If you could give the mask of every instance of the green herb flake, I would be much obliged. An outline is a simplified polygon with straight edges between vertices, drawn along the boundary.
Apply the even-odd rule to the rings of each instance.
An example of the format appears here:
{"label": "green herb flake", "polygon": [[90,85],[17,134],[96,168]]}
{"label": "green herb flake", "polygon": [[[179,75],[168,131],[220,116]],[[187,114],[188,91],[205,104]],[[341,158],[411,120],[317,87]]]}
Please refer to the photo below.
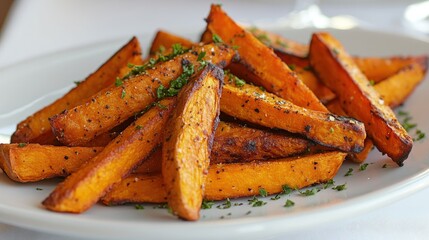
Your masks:
{"label": "green herb flake", "polygon": [[139,210],[143,210],[144,208],[144,206],[139,204],[136,204],[135,207],[135,209]]}
{"label": "green herb flake", "polygon": [[335,183],[336,182],[332,179],[329,180],[323,184],[323,189],[326,189],[334,185]]}
{"label": "green herb flake", "polygon": [[296,67],[297,66],[293,64],[289,64],[288,67],[291,69],[289,70],[295,71]]}
{"label": "green herb flake", "polygon": [[330,127],[329,131],[330,133],[334,133],[334,128],[332,127]]}
{"label": "green herb flake", "polygon": [[225,202],[220,205],[217,206],[218,209],[227,209],[231,207],[232,206],[231,202],[229,198],[227,198]]}
{"label": "green herb flake", "polygon": [[293,200],[287,199],[284,205],[284,207],[291,207],[295,205],[295,202],[291,201]]}
{"label": "green herb flake", "polygon": [[176,96],[182,87],[187,83],[189,79],[194,73],[194,66],[188,61],[182,61],[182,65],[183,71],[181,75],[177,78],[176,79],[171,81],[168,89],[166,88],[162,85],[159,86],[157,90],[157,95],[158,99],[161,99],[165,97],[169,97]]}
{"label": "green herb flake", "polygon": [[206,52],[202,51],[198,54],[197,61],[200,62],[202,61],[206,54]]}
{"label": "green herb flake", "polygon": [[288,48],[288,47],[287,43],[284,42],[279,39],[276,39],[275,41],[275,45],[276,44],[284,48]]}
{"label": "green herb flake", "polygon": [[236,45],[234,45],[232,46],[233,50],[237,50],[241,47],[237,45]]}
{"label": "green herb flake", "polygon": [[369,80],[369,82],[370,86],[374,86],[375,85],[375,81],[373,80]]}
{"label": "green herb flake", "polygon": [[353,170],[353,168],[349,168],[346,174],[344,175],[345,177],[353,175],[354,168]]}
{"label": "green herb flake", "polygon": [[425,137],[425,133],[418,129],[417,131],[416,129],[416,133],[417,137],[412,139],[415,141],[418,141],[424,139]]}
{"label": "green herb flake", "polygon": [[267,191],[263,188],[259,188],[259,192],[260,196],[265,197],[269,196],[268,195]]}
{"label": "green herb flake", "polygon": [[22,148],[28,145],[27,143],[18,143],[18,147],[21,148]]}
{"label": "green herb flake", "polygon": [[268,35],[263,33],[259,34],[255,35],[255,36],[258,40],[266,45],[270,45],[271,43],[271,41]]}
{"label": "green herb flake", "polygon": [[269,198],[272,200],[277,200],[281,198],[281,196],[282,195],[279,194],[275,195],[276,196]]}
{"label": "green herb flake", "polygon": [[293,192],[294,189],[293,189],[287,185],[282,185],[282,194],[291,194],[289,193]]}
{"label": "green herb flake", "polygon": [[74,84],[77,86],[83,82],[81,81],[74,81]]}
{"label": "green herb flake", "polygon": [[369,164],[367,163],[363,163],[365,164],[361,164],[359,167],[359,171],[363,171],[366,170]]}
{"label": "green herb flake", "polygon": [[250,215],[252,213],[249,209],[248,213],[247,211],[245,215]]}
{"label": "green herb flake", "polygon": [[338,185],[332,188],[333,190],[342,191],[347,189],[346,184],[345,182],[344,184],[340,185]]}
{"label": "green herb flake", "polygon": [[37,187],[36,190],[38,191],[42,191],[44,189]]}
{"label": "green herb flake", "polygon": [[213,34],[212,37],[213,42],[216,43],[223,43],[223,41],[219,35],[215,34]]}
{"label": "green herb flake", "polygon": [[140,130],[144,127],[140,125],[136,125],[135,129],[138,130]]}
{"label": "green herb flake", "polygon": [[211,209],[214,204],[214,203],[213,201],[205,200],[205,198],[202,202],[201,208],[204,209]]}
{"label": "green herb flake", "polygon": [[116,87],[121,86],[123,85],[123,81],[119,78],[117,77],[115,81],[115,86],[118,86]]}
{"label": "green herb flake", "polygon": [[251,205],[253,207],[259,207],[263,206],[267,204],[267,202],[265,202],[261,200],[260,200],[255,196],[254,195],[252,199],[248,200],[250,206]]}
{"label": "green herb flake", "polygon": [[336,55],[340,54],[339,53],[338,49],[334,48],[333,47],[332,52]]}
{"label": "green herb flake", "polygon": [[303,69],[306,71],[312,71],[312,67],[309,65],[305,66]]}
{"label": "green herb flake", "polygon": [[317,189],[315,188],[311,189],[307,189],[304,191],[299,191],[300,194],[304,196],[310,196],[315,195],[315,194],[317,191]]}

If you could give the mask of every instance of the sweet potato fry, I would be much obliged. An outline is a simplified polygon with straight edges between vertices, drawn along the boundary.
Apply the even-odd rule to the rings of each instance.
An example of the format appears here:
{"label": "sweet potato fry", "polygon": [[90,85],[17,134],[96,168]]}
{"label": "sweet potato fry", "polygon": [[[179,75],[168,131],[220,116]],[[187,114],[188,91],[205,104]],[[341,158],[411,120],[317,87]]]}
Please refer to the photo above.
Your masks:
{"label": "sweet potato fry", "polygon": [[234,162],[243,162],[257,160],[269,159],[285,157],[311,151],[314,145],[311,141],[284,133],[277,133],[270,131],[241,126],[241,125],[233,123],[227,123],[221,121],[216,131],[210,161],[212,164]]}
{"label": "sweet potato fry", "polygon": [[335,98],[335,94],[328,88],[316,77],[311,69],[304,68],[299,66],[293,66],[293,70],[307,87],[314,92],[314,93],[319,99],[322,103],[326,103],[334,99]]}
{"label": "sweet potato fry", "polygon": [[[136,76],[123,81],[122,84],[100,92],[92,97],[91,100],[68,111],[54,116],[50,119],[54,133],[61,142],[70,146],[74,146],[81,145],[89,141],[98,135],[105,132],[124,121],[154,102],[157,98],[157,90],[161,85],[168,86],[171,81],[179,77],[184,77],[189,75],[189,71],[184,74],[182,66],[196,71],[201,65],[202,60],[210,62],[214,64],[224,66],[228,64],[235,55],[233,50],[223,45],[217,44],[210,44],[196,47],[185,53],[174,57],[171,61],[160,62],[154,66],[154,68],[146,69],[145,73]],[[208,52],[205,57],[199,60],[197,55],[202,52]]]}
{"label": "sweet potato fry", "polygon": [[235,47],[240,55],[240,63],[244,65],[249,71],[259,77],[259,81],[253,83],[263,87],[268,91],[277,95],[299,106],[314,110],[323,111],[327,111],[323,104],[317,98],[302,82],[293,71],[276,56],[273,51],[262,43],[249,32],[244,29],[237,24],[223,11],[219,5],[212,5],[210,13],[207,19],[207,29],[215,36],[217,41],[223,40],[226,43]]}
{"label": "sweet potato fry", "polygon": [[52,116],[59,113],[64,110],[72,108],[80,104],[83,100],[88,98],[99,91],[111,85],[115,82],[116,77],[123,75],[125,71],[129,70],[127,66],[128,63],[137,64],[141,64],[141,49],[138,40],[134,37],[108,60],[97,70],[74,88],[65,95],[51,104],[38,111],[23,121],[19,123],[16,130],[11,137],[11,143],[23,143],[58,144],[55,140],[55,138],[51,131],[48,119]]}
{"label": "sweet potato fry", "polygon": [[365,76],[359,69],[338,41],[328,33],[314,33],[312,39],[310,46],[310,62],[313,68],[323,82],[337,95],[342,107],[348,115],[356,118],[364,122],[367,133],[372,139],[379,150],[387,155],[399,165],[403,165],[403,161],[407,158],[413,143],[412,139],[407,133],[397,120],[394,114],[390,108],[386,106],[380,96],[370,84]]}
{"label": "sweet potato fry", "polygon": [[154,107],[140,117],[112,142],[108,145],[96,156],[58,185],[54,191],[43,201],[43,205],[50,210],[60,212],[65,212],[80,213],[86,210],[99,200],[112,185],[122,180],[128,173],[151,153],[162,141],[162,130],[165,126],[167,117],[175,106],[176,102],[176,98],[169,98],[161,101],[160,103],[162,107]]}
{"label": "sweet potato fry", "polygon": [[167,193],[168,203],[175,215],[187,220],[198,220],[203,196],[206,176],[210,162],[210,154],[215,131],[218,125],[220,109],[220,101],[222,86],[222,82],[224,77],[223,70],[213,65],[209,64],[201,74],[186,86],[178,95],[178,103],[166,127],[162,150],[162,173]]}
{"label": "sweet potato fry", "polygon": [[184,47],[189,48],[193,46],[194,44],[193,42],[189,40],[170,33],[163,31],[159,30],[161,31],[158,31],[153,41],[152,42],[150,49],[150,55],[151,57],[155,57],[158,55],[165,55],[165,51],[170,48],[175,44],[180,44]]}
{"label": "sweet potato fry", "polygon": [[[324,149],[322,149],[311,141],[284,133],[277,133],[270,131],[252,128],[233,123],[227,123],[221,121],[216,131],[210,158],[211,163],[247,162],[257,160],[264,160],[272,158],[282,158],[306,152],[316,152]],[[95,145],[100,147],[72,147],[41,145],[35,144],[21,145],[26,147],[17,147],[19,144],[4,144],[0,146],[0,168],[5,169],[12,180],[20,182],[33,182],[55,177],[65,177],[79,169],[84,163],[88,161],[104,148],[105,145]],[[134,170],[135,173],[152,173],[161,171],[161,149],[157,149]],[[3,162],[10,163],[3,168]]]}
{"label": "sweet potato fry", "polygon": [[[426,73],[428,65],[428,55],[417,55],[415,56],[403,56],[381,57],[360,57],[356,56],[352,57],[354,62],[366,77],[373,82],[377,83],[395,74],[406,66],[413,64],[420,64]],[[279,35],[263,30],[255,28],[251,28],[250,31],[259,40],[266,45],[272,48],[279,58],[288,64],[292,64],[303,68],[309,66],[308,56],[309,46],[292,40],[291,40]]]}
{"label": "sweet potato fry", "polygon": [[324,146],[330,147],[350,152],[360,152],[363,147],[363,143],[366,136],[363,124],[353,119],[341,117],[328,113],[310,110],[297,106],[274,95],[263,91],[258,87],[248,84],[237,86],[230,82],[232,78],[230,76],[229,80],[225,80],[221,102],[221,111],[231,116],[256,124],[271,128],[276,128],[285,130],[289,132],[301,134],[310,139]]}
{"label": "sweet potato fry", "polygon": [[1,162],[4,162],[3,170],[12,180],[20,182],[32,182],[54,177],[67,176],[71,173],[76,171],[82,163],[98,154],[103,148],[99,147],[90,148],[88,147],[76,147],[50,146],[35,144],[24,144],[0,144],[0,154]]}
{"label": "sweet potato fry", "polygon": [[[259,162],[222,164],[211,165],[208,172],[204,198],[208,200],[219,200],[259,195],[259,188],[263,188],[270,194],[274,194],[282,192],[282,186],[286,185],[292,188],[301,188],[318,183],[326,182],[334,177],[341,165],[347,153],[335,152],[327,152],[318,154],[291,158],[282,159]],[[140,203],[144,202],[153,203],[161,203],[166,202],[167,197],[167,193],[163,184],[162,176],[158,174],[133,174],[120,183],[116,185],[103,197],[102,202],[107,205],[114,205],[126,203]]]}
{"label": "sweet potato fry", "polygon": [[[384,101],[385,104],[393,108],[403,103],[406,99],[412,92],[415,88],[424,78],[424,71],[420,64],[413,64],[403,68],[403,69],[396,74],[381,82],[376,84],[374,88],[380,95]],[[373,141],[367,138],[364,144],[364,148],[362,152],[350,154],[349,157],[354,161],[360,163],[364,161],[372,148],[373,148]],[[327,104],[328,109],[333,113],[338,115],[345,116],[347,115],[343,110],[339,101],[335,100]]]}

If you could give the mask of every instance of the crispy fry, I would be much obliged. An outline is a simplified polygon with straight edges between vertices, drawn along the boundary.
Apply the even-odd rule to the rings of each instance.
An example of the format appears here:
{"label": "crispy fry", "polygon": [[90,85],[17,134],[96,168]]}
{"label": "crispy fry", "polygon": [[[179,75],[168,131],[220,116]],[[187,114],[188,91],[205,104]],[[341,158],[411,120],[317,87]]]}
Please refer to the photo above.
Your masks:
{"label": "crispy fry", "polygon": [[160,104],[164,107],[153,107],[131,125],[120,135],[108,145],[96,156],[58,185],[54,191],[43,201],[43,205],[50,210],[60,212],[65,212],[80,213],[88,209],[95,203],[109,190],[112,185],[122,180],[128,173],[151,153],[157,145],[161,143],[162,130],[165,126],[168,114],[174,109],[176,101],[174,97],[160,101]]}
{"label": "crispy fry", "polygon": [[313,35],[310,47],[310,61],[313,68],[320,78],[337,96],[347,114],[360,120],[364,123],[368,134],[372,139],[379,150],[393,159],[398,165],[402,165],[411,150],[413,141],[397,120],[391,109],[385,105],[383,101],[375,90],[369,83],[367,79],[354,63],[352,59],[337,40],[327,33],[317,33]]}
{"label": "crispy fry", "polygon": [[[417,55],[415,56],[403,56],[381,57],[352,57],[354,62],[366,77],[375,83],[378,83],[395,74],[403,68],[412,64],[420,64],[425,73],[428,67],[428,55]],[[254,36],[266,45],[272,48],[279,58],[288,64],[292,64],[304,68],[310,65],[307,57],[309,48],[308,45],[302,44],[273,33],[252,27],[250,30]]]}
{"label": "crispy fry", "polygon": [[170,33],[165,31],[159,30],[161,31],[158,31],[153,41],[152,42],[150,49],[150,55],[151,57],[155,57],[160,54],[160,55],[164,55],[166,50],[170,49],[174,44],[180,44],[184,47],[189,48],[193,46],[195,44],[191,41],[186,39]]}
{"label": "crispy fry", "polygon": [[226,43],[236,47],[241,59],[240,63],[244,65],[247,69],[258,77],[254,83],[265,88],[268,91],[277,95],[299,106],[321,111],[327,111],[323,104],[317,98],[302,82],[293,71],[276,56],[272,50],[263,44],[249,32],[242,28],[237,24],[221,9],[219,5],[212,5],[210,13],[207,19],[207,29],[218,36]]}
{"label": "crispy fry", "polygon": [[221,103],[221,111],[231,116],[253,123],[268,127],[282,129],[294,133],[299,133],[316,142],[324,146],[340,149],[343,151],[360,152],[363,147],[363,143],[366,136],[364,129],[363,124],[353,119],[341,117],[328,113],[309,110],[302,108],[249,84],[245,84],[239,87],[232,85],[231,78],[225,81]]}
{"label": "crispy fry", "polygon": [[[301,188],[318,183],[326,182],[334,177],[341,165],[345,157],[346,153],[336,152],[327,152],[319,154],[260,162],[246,163],[236,163],[211,165],[208,172],[207,181],[204,198],[208,200],[220,200],[224,199],[258,195],[259,188],[264,188],[270,195],[282,192],[282,186],[288,186],[292,188]],[[158,174],[133,174],[120,183],[116,185],[103,197],[102,202],[107,205],[114,205],[126,203],[140,203],[144,202],[155,203],[161,203],[166,202],[167,194],[162,180],[162,176]]]}
{"label": "crispy fry", "polygon": [[250,161],[285,157],[311,151],[315,144],[308,140],[289,135],[285,133],[275,133],[267,130],[263,130],[247,127],[232,123],[220,122],[215,134],[215,138],[211,154],[211,163],[245,162]]}
{"label": "crispy fry", "polygon": [[[424,71],[420,64],[414,64],[405,67],[396,74],[381,82],[376,84],[374,88],[380,95],[384,101],[385,104],[393,108],[403,103],[406,99],[424,78]],[[373,147],[373,141],[367,138],[364,144],[365,145],[363,151],[359,153],[353,153],[349,155],[352,160],[359,163],[363,162],[367,157],[370,151]],[[343,116],[347,115],[341,107],[339,100],[334,100],[327,105],[328,109],[333,113]]]}
{"label": "crispy fry", "polygon": [[201,74],[186,86],[178,95],[178,103],[166,127],[162,150],[162,173],[167,193],[168,203],[174,214],[186,220],[198,220],[203,196],[206,176],[210,162],[210,154],[215,131],[219,120],[220,106],[220,101],[222,86],[222,82],[224,77],[223,70],[213,65],[209,64]]}
{"label": "crispy fry", "polygon": [[4,162],[3,170],[12,180],[20,182],[30,182],[39,181],[48,178],[63,176],[67,176],[78,169],[80,165],[75,163],[82,163],[98,154],[103,148],[99,147],[90,148],[88,147],[76,147],[50,146],[35,144],[0,144],[1,155],[0,153],[1,162]]}
{"label": "crispy fry", "polygon": [[315,95],[319,98],[322,103],[326,103],[334,99],[335,98],[335,94],[320,81],[314,74],[311,69],[301,68],[303,67],[297,66],[293,66],[293,69],[295,72],[307,87],[315,93]]}
{"label": "crispy fry", "polygon": [[82,103],[82,100],[86,99],[101,90],[112,85],[115,81],[116,77],[120,76],[128,69],[127,65],[128,63],[137,64],[141,64],[141,49],[138,40],[134,37],[100,67],[97,71],[90,75],[83,81],[65,95],[51,104],[38,111],[23,121],[19,123],[16,130],[11,137],[11,143],[28,143],[26,142],[45,144],[59,144],[55,139],[51,131],[48,119],[52,116],[59,113],[64,110],[72,108]]}
{"label": "crispy fry", "polygon": [[147,69],[144,74],[136,76],[124,81],[121,86],[115,86],[107,90],[101,92],[92,97],[90,101],[51,118],[51,123],[54,133],[61,142],[70,146],[74,146],[81,145],[89,141],[98,135],[105,132],[129,118],[155,101],[157,97],[157,90],[160,85],[168,86],[171,81],[179,77],[183,72],[182,65],[187,65],[192,66],[195,71],[200,67],[201,63],[198,59],[198,53],[203,52],[209,53],[202,60],[208,61],[214,64],[224,66],[228,64],[235,55],[233,50],[222,45],[216,44],[210,44],[203,46],[199,46],[186,53],[177,56],[170,61],[160,62],[155,68]]}

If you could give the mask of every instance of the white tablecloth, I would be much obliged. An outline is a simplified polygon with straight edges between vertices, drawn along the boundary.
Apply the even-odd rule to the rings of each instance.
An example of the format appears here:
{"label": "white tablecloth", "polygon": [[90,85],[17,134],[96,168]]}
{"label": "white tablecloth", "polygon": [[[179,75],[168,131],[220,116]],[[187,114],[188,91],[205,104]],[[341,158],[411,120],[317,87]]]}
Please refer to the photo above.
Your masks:
{"label": "white tablecloth", "polygon": [[[3,32],[0,36],[0,67],[5,67],[24,60],[63,50],[117,38],[139,34],[152,34],[156,29],[161,28],[179,33],[183,30],[187,32],[203,28],[204,22],[199,20],[208,13],[210,1],[124,1],[50,0],[35,0],[33,1],[16,1]],[[348,219],[280,237],[277,239],[427,239],[429,235],[429,208],[426,203],[429,196],[429,189],[425,189],[409,197],[391,205]],[[321,2],[321,9],[328,16],[347,14],[353,16],[369,26],[389,31],[400,31],[410,34],[420,35],[418,33],[406,28],[401,24],[404,7],[414,1],[377,1],[327,0]],[[292,1],[276,1],[240,0],[238,1],[226,1],[222,4],[232,16],[242,22],[252,22],[256,19],[267,21],[273,21],[287,14],[293,7]],[[24,229],[0,223],[0,239],[5,240],[32,239],[36,240],[63,239],[76,239],[71,237],[53,235]]]}

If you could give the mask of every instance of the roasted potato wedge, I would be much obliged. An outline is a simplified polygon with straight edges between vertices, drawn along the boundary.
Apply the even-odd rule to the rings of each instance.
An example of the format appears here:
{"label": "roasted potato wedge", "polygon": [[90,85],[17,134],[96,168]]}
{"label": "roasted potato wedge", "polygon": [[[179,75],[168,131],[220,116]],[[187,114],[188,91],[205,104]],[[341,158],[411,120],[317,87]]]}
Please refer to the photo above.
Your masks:
{"label": "roasted potato wedge", "polygon": [[[258,76],[254,84],[264,87],[268,91],[277,95],[299,106],[314,110],[323,111],[327,111],[325,107],[317,98],[314,94],[296,75],[292,70],[275,55],[273,51],[262,43],[249,32],[241,27],[236,23],[223,11],[219,5],[212,5],[210,13],[207,19],[207,29],[216,36],[217,41],[221,40],[237,49],[240,56],[240,63],[249,71]],[[233,71],[234,74],[241,75],[238,73]]]}
{"label": "roasted potato wedge", "polygon": [[51,104],[38,111],[23,121],[19,123],[16,130],[11,137],[11,143],[24,143],[59,144],[52,133],[48,119],[54,115],[59,113],[64,110],[72,108],[82,103],[82,100],[86,99],[105,88],[114,84],[116,77],[125,75],[125,72],[129,70],[126,64],[141,64],[142,62],[140,45],[137,38],[133,37],[130,41],[119,50],[98,69],[84,80],[62,97]]}
{"label": "roasted potato wedge", "polygon": [[209,64],[201,74],[184,87],[178,95],[178,103],[169,120],[166,127],[162,150],[162,173],[167,193],[168,203],[174,214],[186,220],[195,220],[199,219],[199,213],[203,197],[206,176],[210,162],[210,154],[215,131],[218,125],[220,109],[220,100],[222,89],[222,82],[224,77],[223,70],[213,65]]}
{"label": "roasted potato wedge", "polygon": [[[210,44],[202,46],[198,46],[183,54],[179,55],[168,61],[161,61],[152,68],[146,69],[142,74],[135,76],[123,81],[120,86],[115,86],[106,90],[102,91],[95,95],[87,102],[74,108],[54,116],[50,120],[54,133],[59,140],[66,145],[72,146],[76,146],[84,144],[99,135],[109,130],[145,108],[157,99],[157,90],[161,85],[168,86],[171,81],[179,77],[189,73],[189,71],[184,73],[182,68],[186,66],[194,72],[200,67],[202,60],[223,66],[228,64],[235,55],[233,50],[223,45],[217,44]],[[198,55],[202,52],[210,53],[202,59],[198,59]]]}
{"label": "roasted potato wedge", "polygon": [[[254,196],[259,194],[259,189],[263,188],[270,194],[280,193],[284,185],[294,188],[301,188],[318,183],[326,182],[334,177],[341,165],[347,153],[335,152],[327,152],[325,153],[259,162],[220,164],[211,165],[208,172],[204,198],[208,200],[217,200],[230,199],[248,196]],[[107,205],[113,205],[127,203],[140,203],[144,202],[155,203],[161,203],[166,202],[167,196],[167,192],[161,175],[157,174],[133,174],[120,183],[116,185],[103,197],[102,202]]]}
{"label": "roasted potato wedge", "polygon": [[411,150],[413,143],[412,139],[398,121],[390,108],[384,104],[384,101],[372,86],[370,85],[368,80],[356,65],[340,43],[332,36],[328,33],[314,33],[312,38],[309,57],[312,67],[322,81],[337,95],[342,107],[348,115],[360,120],[364,123],[367,133],[372,139],[377,147],[381,152],[386,154],[399,165],[403,165],[403,161],[407,158]]}
{"label": "roasted potato wedge", "polygon": [[301,134],[306,137],[324,146],[338,149],[349,152],[360,152],[363,147],[363,143],[366,136],[363,124],[360,122],[350,118],[340,117],[329,113],[310,110],[297,106],[283,99],[264,91],[257,87],[249,84],[245,84],[238,86],[234,84],[234,76],[229,75],[229,79],[225,80],[221,102],[221,111],[229,115],[252,123],[271,128],[283,129],[289,132]]}
{"label": "roasted potato wedge", "polygon": [[88,209],[94,204],[116,183],[120,182],[128,173],[151,153],[162,141],[162,130],[166,125],[167,117],[174,108],[176,104],[176,98],[169,98],[160,101],[162,108],[158,107],[154,107],[144,114],[131,125],[120,135],[108,145],[97,155],[89,161],[77,171],[71,175],[63,182],[59,184],[56,188],[43,202],[44,207],[52,211],[63,212],[80,213]]}

